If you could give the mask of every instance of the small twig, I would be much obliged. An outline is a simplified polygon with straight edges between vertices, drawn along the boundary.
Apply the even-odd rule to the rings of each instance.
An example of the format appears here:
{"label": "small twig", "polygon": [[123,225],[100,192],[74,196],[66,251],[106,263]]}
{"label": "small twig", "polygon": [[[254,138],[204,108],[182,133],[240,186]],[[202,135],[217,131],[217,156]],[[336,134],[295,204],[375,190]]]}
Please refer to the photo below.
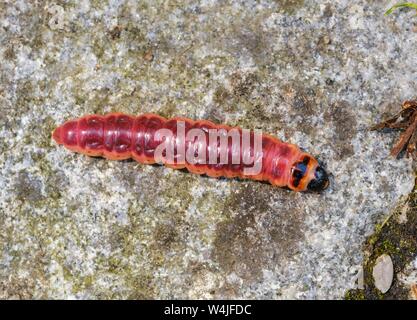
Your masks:
{"label": "small twig", "polygon": [[[392,117],[380,123],[373,126],[368,130],[372,131],[379,130],[387,128],[392,129],[404,129],[410,125],[412,121],[411,122],[410,117],[414,111],[414,110],[410,109],[413,107],[405,107],[403,104],[403,109],[395,115]],[[398,123],[397,122],[400,118],[404,119]]]}
{"label": "small twig", "polygon": [[408,158],[410,155],[414,160],[416,159],[417,141],[417,131],[415,131],[411,137],[407,147],[407,154]]}
{"label": "small twig", "polygon": [[417,300],[417,284],[415,283],[414,282],[411,286],[411,292],[414,300]]}
{"label": "small twig", "polygon": [[405,132],[401,134],[399,141],[395,144],[390,153],[393,157],[397,157],[400,152],[402,151],[409,141],[412,135],[413,135],[417,128],[417,115],[415,114],[414,113],[412,124],[407,128]]}
{"label": "small twig", "polygon": [[[381,130],[387,128],[393,129],[396,128],[402,128],[403,124],[402,123],[398,124],[396,124],[396,122],[401,115],[401,113],[398,113],[398,114],[391,118],[375,125],[370,128],[369,130],[372,131]],[[397,127],[398,126],[400,127]]]}
{"label": "small twig", "polygon": [[405,130],[401,135],[397,143],[395,144],[390,153],[392,156],[397,157],[404,148],[407,147],[407,156],[411,156],[414,158],[416,157],[417,143],[417,101],[405,101],[402,106],[402,110],[398,113],[392,117],[382,122],[371,127],[370,130],[380,130],[388,128],[391,129],[401,129]]}

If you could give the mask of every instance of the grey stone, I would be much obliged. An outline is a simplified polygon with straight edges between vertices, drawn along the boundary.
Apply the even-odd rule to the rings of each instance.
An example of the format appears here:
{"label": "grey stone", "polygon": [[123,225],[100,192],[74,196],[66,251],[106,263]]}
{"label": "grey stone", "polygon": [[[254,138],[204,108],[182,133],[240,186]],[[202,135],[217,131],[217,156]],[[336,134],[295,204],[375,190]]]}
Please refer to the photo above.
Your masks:
{"label": "grey stone", "polygon": [[[353,288],[363,259],[361,247],[377,223],[384,220],[399,200],[413,189],[414,181],[411,159],[392,159],[387,155],[398,133],[385,134],[367,131],[372,124],[398,111],[403,101],[416,96],[415,46],[417,34],[413,29],[413,12],[403,10],[384,18],[385,5],[380,1],[351,1],[195,1],[165,2],[157,6],[154,1],[75,1],[43,2],[19,0],[0,3],[0,233],[0,298],[258,298],[281,299],[342,298],[347,289]],[[183,116],[259,129],[302,147],[320,159],[331,174],[331,189],[321,194],[296,193],[257,182],[207,178],[161,167],[141,165],[131,161],[106,161],[71,153],[51,141],[51,131],[65,120],[93,113],[105,113],[111,111],[137,114],[153,112],[166,116]]]}
{"label": "grey stone", "polygon": [[405,267],[397,276],[397,278],[402,285],[406,288],[409,288],[410,292],[409,293],[409,298],[415,300],[417,300],[417,256],[415,256],[413,260],[407,265]]}
{"label": "grey stone", "polygon": [[393,280],[394,272],[393,263],[391,258],[388,254],[383,254],[376,259],[374,268],[373,269],[373,275],[375,287],[383,293],[386,293],[390,288]]}

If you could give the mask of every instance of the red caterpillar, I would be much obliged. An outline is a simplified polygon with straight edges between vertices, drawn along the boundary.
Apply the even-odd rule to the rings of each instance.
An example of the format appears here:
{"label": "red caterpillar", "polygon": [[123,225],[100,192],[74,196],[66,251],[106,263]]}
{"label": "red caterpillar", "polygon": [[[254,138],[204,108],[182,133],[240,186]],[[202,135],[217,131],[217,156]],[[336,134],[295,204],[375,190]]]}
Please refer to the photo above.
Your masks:
{"label": "red caterpillar", "polygon": [[[70,150],[92,156],[100,156],[113,160],[118,160],[132,158],[141,163],[151,164],[157,162],[161,162],[167,166],[176,169],[186,168],[190,172],[198,174],[206,174],[211,177],[217,177],[222,176],[230,178],[236,177],[267,181],[273,185],[281,187],[287,187],[295,191],[320,191],[326,189],[329,183],[325,170],[320,166],[315,158],[299,149],[296,145],[285,143],[269,135],[262,135],[259,153],[254,146],[254,133],[250,132],[251,141],[247,147],[243,147],[236,152],[228,136],[226,144],[222,150],[217,140],[214,147],[208,143],[210,130],[215,129],[230,133],[234,130],[242,134],[242,129],[234,128],[224,125],[218,125],[206,120],[196,121],[185,118],[166,119],[154,114],[146,114],[135,117],[119,113],[111,113],[104,116],[100,115],[89,115],[67,122],[53,131],[53,139]],[[202,147],[205,152],[204,161],[208,158],[207,154],[214,151],[218,155],[222,151],[226,153],[227,162],[194,162],[186,160],[178,156],[180,143],[184,145],[185,151],[194,154]],[[156,159],[156,150],[163,142],[175,151],[174,162],[163,158]],[[203,133],[203,140],[181,138],[177,132],[179,123],[183,123],[185,134],[189,133],[193,129],[200,129]],[[252,156],[250,163],[236,163],[231,161],[232,157],[236,156],[241,159],[248,154]],[[254,165],[257,160],[260,165],[261,170],[255,174],[247,174],[246,169]],[[163,139],[157,132],[161,129],[168,129],[173,133],[173,137]]]}

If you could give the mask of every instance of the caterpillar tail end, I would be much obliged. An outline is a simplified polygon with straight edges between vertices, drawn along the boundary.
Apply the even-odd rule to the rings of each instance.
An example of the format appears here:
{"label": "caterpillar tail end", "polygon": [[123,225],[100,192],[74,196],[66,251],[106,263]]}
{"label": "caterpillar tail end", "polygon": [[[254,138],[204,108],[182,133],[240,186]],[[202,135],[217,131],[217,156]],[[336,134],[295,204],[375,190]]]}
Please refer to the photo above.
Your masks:
{"label": "caterpillar tail end", "polygon": [[61,127],[58,127],[53,131],[52,136],[53,140],[58,144],[62,144],[61,129]]}

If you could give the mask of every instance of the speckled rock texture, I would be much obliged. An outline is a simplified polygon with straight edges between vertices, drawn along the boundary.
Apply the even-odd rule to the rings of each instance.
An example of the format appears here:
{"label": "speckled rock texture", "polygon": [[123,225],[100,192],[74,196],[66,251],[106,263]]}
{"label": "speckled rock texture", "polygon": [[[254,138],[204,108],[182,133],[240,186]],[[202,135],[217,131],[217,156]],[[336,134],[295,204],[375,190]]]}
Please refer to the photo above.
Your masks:
{"label": "speckled rock texture", "polygon": [[[367,131],[370,125],[399,110],[401,103],[416,96],[416,56],[417,26],[413,11],[401,10],[387,17],[382,14],[394,1],[316,1],[304,0],[248,1],[26,1],[0,1],[0,298],[125,298],[140,299],[163,298],[240,298],[273,299],[342,298],[346,290],[353,287],[363,259],[362,246],[377,222],[383,221],[401,198],[413,190],[414,178],[410,159],[395,160],[387,156],[397,133],[385,134]],[[208,178],[156,166],[145,166],[132,161],[108,161],[71,153],[53,143],[50,132],[65,120],[87,114],[113,111],[135,114],[153,112],[167,117],[182,116],[259,129],[301,146],[320,159],[331,173],[331,188],[323,194],[296,193],[257,182]]]}
{"label": "speckled rock texture", "polygon": [[409,264],[402,273],[398,275],[398,277],[400,281],[405,287],[409,289],[409,299],[416,300],[417,300],[417,258]]}

